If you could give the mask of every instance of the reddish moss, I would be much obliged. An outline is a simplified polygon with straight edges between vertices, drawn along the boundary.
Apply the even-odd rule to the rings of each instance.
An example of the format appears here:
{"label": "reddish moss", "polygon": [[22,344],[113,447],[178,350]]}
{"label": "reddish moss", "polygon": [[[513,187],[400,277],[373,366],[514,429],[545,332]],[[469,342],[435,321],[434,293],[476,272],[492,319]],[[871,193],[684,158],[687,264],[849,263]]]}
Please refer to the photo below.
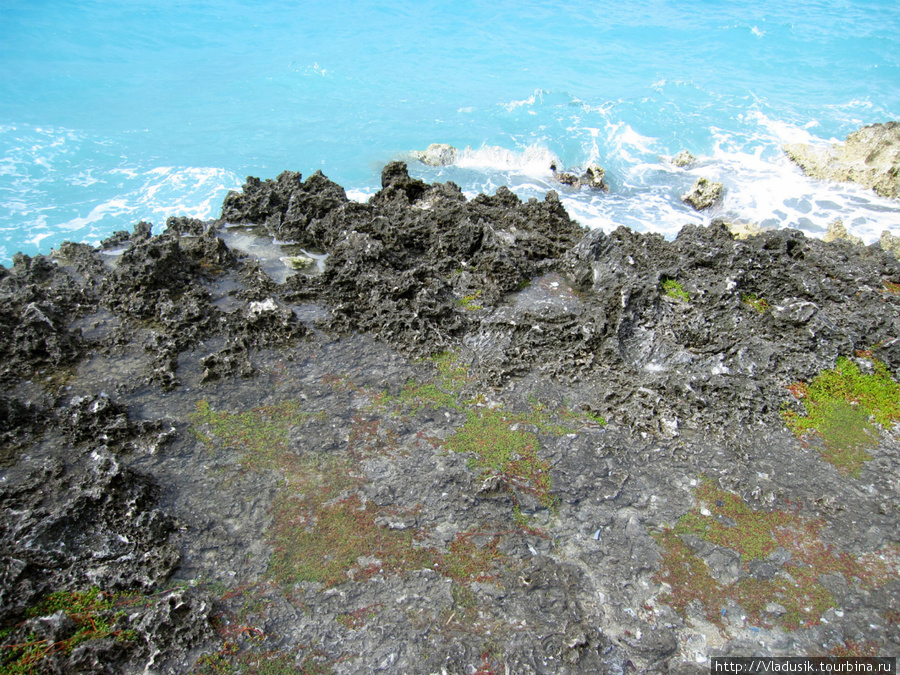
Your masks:
{"label": "reddish moss", "polygon": [[[853,578],[864,588],[873,588],[900,577],[900,548],[893,546],[857,557],[835,550],[820,539],[824,521],[806,518],[788,511],[754,511],[737,496],[720,489],[705,475],[696,490],[696,506],[680,519],[675,527],[655,536],[663,551],[663,562],[655,580],[672,586],[662,599],[684,616],[689,604],[696,602],[708,620],[721,626],[720,612],[730,601],[742,607],[750,624],[769,627],[777,624],[787,631],[818,624],[826,609],[837,606],[833,596],[818,580],[824,574],[841,574],[848,582]],[[711,543],[738,551],[742,557],[744,576],[735,584],[724,586],[711,577],[705,563],[692,552],[680,538],[688,534],[695,535]],[[791,560],[771,579],[760,579],[749,575],[749,561],[764,558],[780,547],[786,550]]]}
{"label": "reddish moss", "polygon": [[375,557],[379,562],[359,570],[359,578],[368,577],[383,571],[390,572],[433,567],[439,557],[434,550],[416,547],[414,533],[409,530],[392,530],[378,526],[374,521],[381,511],[371,502],[364,504],[356,494],[330,504],[322,504],[310,499],[301,500],[291,495],[278,495],[273,506],[274,523],[272,533],[274,549],[268,572],[282,585],[291,585],[300,581],[324,582],[329,587],[347,580],[360,557]]}
{"label": "reddish moss", "polygon": [[711,576],[705,563],[693,554],[689,547],[671,530],[666,530],[654,536],[662,548],[663,558],[660,571],[653,577],[656,582],[669,585],[670,590],[660,596],[661,601],[669,605],[682,616],[686,616],[687,607],[695,602],[702,610],[707,621],[723,627],[723,622],[720,610],[726,603],[729,597],[728,591]]}
{"label": "reddish moss", "polygon": [[[498,550],[500,534],[477,532],[458,533],[448,547],[448,553],[444,555],[440,565],[441,574],[462,583],[492,579],[497,576],[492,573],[496,564],[505,557]],[[479,546],[477,538],[488,540]]]}
{"label": "reddish moss", "polygon": [[847,639],[840,645],[829,650],[829,656],[838,657],[876,657],[880,655],[880,643],[874,640],[866,641],[858,641]]}

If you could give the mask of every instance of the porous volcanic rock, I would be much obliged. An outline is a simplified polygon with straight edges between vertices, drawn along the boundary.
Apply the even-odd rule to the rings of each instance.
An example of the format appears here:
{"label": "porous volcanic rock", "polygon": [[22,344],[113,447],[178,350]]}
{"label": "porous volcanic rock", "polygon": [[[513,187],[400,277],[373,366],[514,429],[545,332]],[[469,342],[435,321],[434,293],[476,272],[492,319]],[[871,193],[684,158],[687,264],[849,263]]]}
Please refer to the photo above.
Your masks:
{"label": "porous volcanic rock", "polygon": [[167,540],[175,525],[172,519],[156,508],[157,488],[151,481],[130,469],[106,450],[98,449],[85,454],[71,467],[60,461],[51,460],[19,477],[16,484],[0,487],[3,520],[2,557],[6,570],[0,603],[0,615],[6,621],[21,614],[25,607],[50,589],[57,590],[79,588],[95,585],[111,590],[152,588],[169,577],[179,562],[179,553]]}
{"label": "porous volcanic rock", "polygon": [[36,373],[43,368],[55,369],[70,364],[76,357],[80,348],[80,334],[69,330],[71,320],[89,310],[94,303],[88,294],[69,276],[44,256],[31,257],[17,253],[12,269],[0,268],[0,382],[16,379],[24,372]]}
{"label": "porous volcanic rock", "polygon": [[[685,226],[674,240],[628,230],[588,231],[568,216],[555,192],[524,202],[506,188],[469,200],[454,183],[428,185],[395,161],[382,172],[382,189],[366,203],[353,202],[322,174],[283,173],[275,180],[248,179],[242,191],[228,194],[220,220],[170,219],[160,235],[144,222],[97,247],[65,243],[53,256],[17,257],[11,270],[0,269],[2,385],[0,396],[0,620],[3,666],[37,657],[44,672],[183,673],[258,670],[360,674],[509,672],[538,674],[695,672],[713,656],[896,652],[900,649],[900,441],[896,428],[865,422],[866,458],[855,473],[824,460],[827,443],[815,433],[796,438],[783,414],[802,411],[804,387],[837,363],[900,377],[900,262],[880,246],[813,239],[793,230],[766,231],[739,241],[722,222]],[[273,238],[325,255],[324,268],[268,274],[298,247],[275,248]],[[237,253],[232,226],[244,237],[259,237],[273,257]],[[102,599],[102,606],[79,610],[74,592]],[[750,526],[750,545],[731,536]]]}
{"label": "porous volcanic rock", "polygon": [[871,189],[881,196],[900,199],[900,122],[891,121],[866,126],[848,135],[846,141],[825,147],[797,143],[784,145],[783,149],[790,159],[799,165],[807,175],[816,178],[846,182],[854,182]]}
{"label": "porous volcanic rock", "polygon": [[[300,182],[299,176],[261,184],[248,182],[244,195],[229,196],[222,216],[231,221],[265,224],[273,235],[327,250],[329,255],[321,278],[292,277],[288,284],[315,284],[331,306],[330,328],[341,331],[364,330],[419,354],[431,354],[454,344],[471,319],[463,298],[477,294],[480,302],[491,303],[534,277],[555,268],[560,254],[575,243],[585,231],[570,218],[552,191],[542,203],[533,199],[525,203],[505,187],[492,196],[481,195],[469,202],[454,183],[431,185],[410,177],[404,162],[392,162],[382,171],[382,189],[366,204],[332,200],[333,207],[323,215],[319,199],[310,198],[311,183],[318,183],[328,196],[338,192],[325,178]],[[288,222],[297,224],[288,234],[282,224]],[[267,211],[256,207],[259,202],[272,206]]]}
{"label": "porous volcanic rock", "polygon": [[[622,380],[621,396],[610,393],[607,411],[627,415],[632,425],[642,417],[682,424],[693,417],[697,423],[745,424],[764,415],[773,416],[789,399],[785,387],[791,379],[810,379],[841,356],[890,342],[900,329],[900,317],[888,309],[892,300],[884,290],[884,282],[900,275],[900,263],[877,247],[862,248],[843,242],[830,246],[792,230],[769,231],[742,241],[735,239],[722,222],[706,227],[686,225],[672,243],[657,235],[639,235],[621,227],[612,233],[590,232],[566,257],[567,274],[575,288],[591,292],[580,320],[573,322],[569,337],[557,335],[554,343],[568,345],[564,350],[533,354],[529,360],[553,371],[584,373],[597,369]],[[688,301],[667,297],[660,286],[667,279],[677,280],[690,297]],[[743,301],[750,296],[768,299],[772,310],[761,314]],[[643,391],[654,391],[652,407],[627,403]],[[900,374],[900,362],[883,353],[894,374]],[[842,300],[850,295],[856,300],[852,311]],[[584,365],[571,366],[580,354]]]}

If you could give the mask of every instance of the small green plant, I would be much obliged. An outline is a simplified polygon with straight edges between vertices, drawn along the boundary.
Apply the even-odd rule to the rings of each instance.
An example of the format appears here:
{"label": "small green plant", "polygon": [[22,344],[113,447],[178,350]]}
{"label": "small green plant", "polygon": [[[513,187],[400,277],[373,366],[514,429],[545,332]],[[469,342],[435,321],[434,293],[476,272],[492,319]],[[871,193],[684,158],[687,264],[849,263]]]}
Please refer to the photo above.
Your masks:
{"label": "small green plant", "polygon": [[674,279],[664,279],[661,283],[661,287],[663,292],[666,296],[681,300],[689,303],[690,297],[683,287],[681,283]]}
{"label": "small green plant", "polygon": [[474,293],[465,296],[457,301],[460,306],[469,311],[475,311],[484,308],[476,302],[482,293],[483,292],[479,290]]}
{"label": "small green plant", "polygon": [[430,358],[438,372],[435,384],[443,391],[456,395],[468,384],[474,381],[474,377],[470,374],[468,366],[460,362],[459,356],[453,352],[443,352]]}
{"label": "small green plant", "polygon": [[821,437],[824,445],[823,458],[850,475],[858,477],[862,467],[872,456],[865,450],[877,442],[876,424],[886,429],[900,419],[900,386],[891,376],[886,365],[871,358],[872,374],[863,373],[857,364],[845,357],[838,358],[835,369],[824,371],[810,383],[795,383],[788,388],[802,404],[807,415],[801,415],[791,410],[783,410],[783,417],[789,428],[799,437],[814,432]]}
{"label": "small green plant", "polygon": [[742,295],[741,301],[748,305],[756,311],[761,314],[765,313],[771,306],[769,302],[763,298],[756,297],[756,294],[750,293],[746,293]]}
{"label": "small green plant", "polygon": [[245,451],[241,461],[256,470],[289,469],[289,465],[294,458],[289,446],[289,433],[292,426],[297,426],[314,417],[321,417],[325,413],[310,413],[302,410],[299,401],[288,401],[274,405],[260,406],[247,411],[234,413],[213,411],[207,401],[201,400],[196,405],[196,411],[188,417],[199,440],[208,445],[213,445],[215,439],[222,446],[240,448]]}
{"label": "small green plant", "polygon": [[446,392],[433,382],[421,384],[411,379],[406,384],[398,395],[392,396],[383,391],[372,400],[375,408],[393,407],[414,413],[422,409],[437,409],[444,407],[459,410],[460,405],[455,394]]}
{"label": "small green plant", "polygon": [[[13,639],[18,636],[15,628],[5,630],[0,643],[0,672],[28,675],[44,672],[47,657],[60,652],[69,654],[79,645],[89,641],[110,638],[125,642],[137,640],[137,632],[127,627],[127,617],[125,612],[117,608],[121,605],[133,602],[136,596],[128,594],[105,594],[97,586],[84,591],[63,591],[52,593],[36,605],[26,609],[26,618],[36,618],[64,612],[74,625],[72,633],[67,638],[53,643],[31,632],[22,639]],[[2,644],[12,639],[13,644]]]}
{"label": "small green plant", "polygon": [[456,609],[466,611],[474,609],[477,605],[477,598],[473,590],[467,585],[459,583],[454,583],[451,587],[451,595]]}

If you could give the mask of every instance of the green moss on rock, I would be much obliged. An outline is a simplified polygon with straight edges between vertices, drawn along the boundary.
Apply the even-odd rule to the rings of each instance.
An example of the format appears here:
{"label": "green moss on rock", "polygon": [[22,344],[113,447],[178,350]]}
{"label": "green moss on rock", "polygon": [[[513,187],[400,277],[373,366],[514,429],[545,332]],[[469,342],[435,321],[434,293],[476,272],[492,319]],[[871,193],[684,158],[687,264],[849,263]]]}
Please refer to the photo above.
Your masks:
{"label": "green moss on rock", "polygon": [[857,477],[863,465],[873,457],[865,449],[876,445],[878,432],[875,424],[887,429],[896,421],[900,420],[900,386],[891,376],[886,366],[877,360],[871,360],[872,373],[863,373],[857,363],[843,356],[838,360],[834,369],[824,371],[810,383],[796,383],[789,388],[802,404],[806,415],[789,410],[783,412],[784,421],[797,436],[814,433],[820,436],[824,446],[823,457],[843,472]]}

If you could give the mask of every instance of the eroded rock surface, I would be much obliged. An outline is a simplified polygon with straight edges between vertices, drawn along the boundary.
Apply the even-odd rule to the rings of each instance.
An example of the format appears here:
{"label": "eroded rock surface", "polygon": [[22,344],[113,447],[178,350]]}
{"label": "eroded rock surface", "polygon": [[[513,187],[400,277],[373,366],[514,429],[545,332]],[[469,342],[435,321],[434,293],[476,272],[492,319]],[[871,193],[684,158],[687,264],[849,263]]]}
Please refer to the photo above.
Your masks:
{"label": "eroded rock surface", "polygon": [[[0,320],[6,325],[0,420],[4,467],[0,472],[0,614],[5,666],[38,653],[45,672],[250,672],[255,668],[341,673],[553,673],[692,672],[714,655],[896,654],[900,608],[900,444],[894,426],[869,419],[869,402],[830,403],[834,419],[862,430],[848,440],[830,432],[796,437],[785,421],[804,414],[816,378],[838,367],[889,392],[900,371],[900,262],[881,247],[815,240],[787,229],[736,240],[723,223],[685,227],[674,241],[627,230],[588,232],[566,214],[555,193],[524,203],[506,188],[468,201],[453,183],[427,185],[398,162],[384,167],[381,192],[359,205],[321,173],[252,180],[226,198],[221,221],[170,219],[160,235],[143,223],[95,248],[67,243],[54,257],[17,258],[13,269],[0,271]],[[269,262],[230,248],[224,225],[275,248],[274,263],[297,252],[277,249],[271,239],[327,254],[323,269],[295,269],[279,284],[266,271]]]}

